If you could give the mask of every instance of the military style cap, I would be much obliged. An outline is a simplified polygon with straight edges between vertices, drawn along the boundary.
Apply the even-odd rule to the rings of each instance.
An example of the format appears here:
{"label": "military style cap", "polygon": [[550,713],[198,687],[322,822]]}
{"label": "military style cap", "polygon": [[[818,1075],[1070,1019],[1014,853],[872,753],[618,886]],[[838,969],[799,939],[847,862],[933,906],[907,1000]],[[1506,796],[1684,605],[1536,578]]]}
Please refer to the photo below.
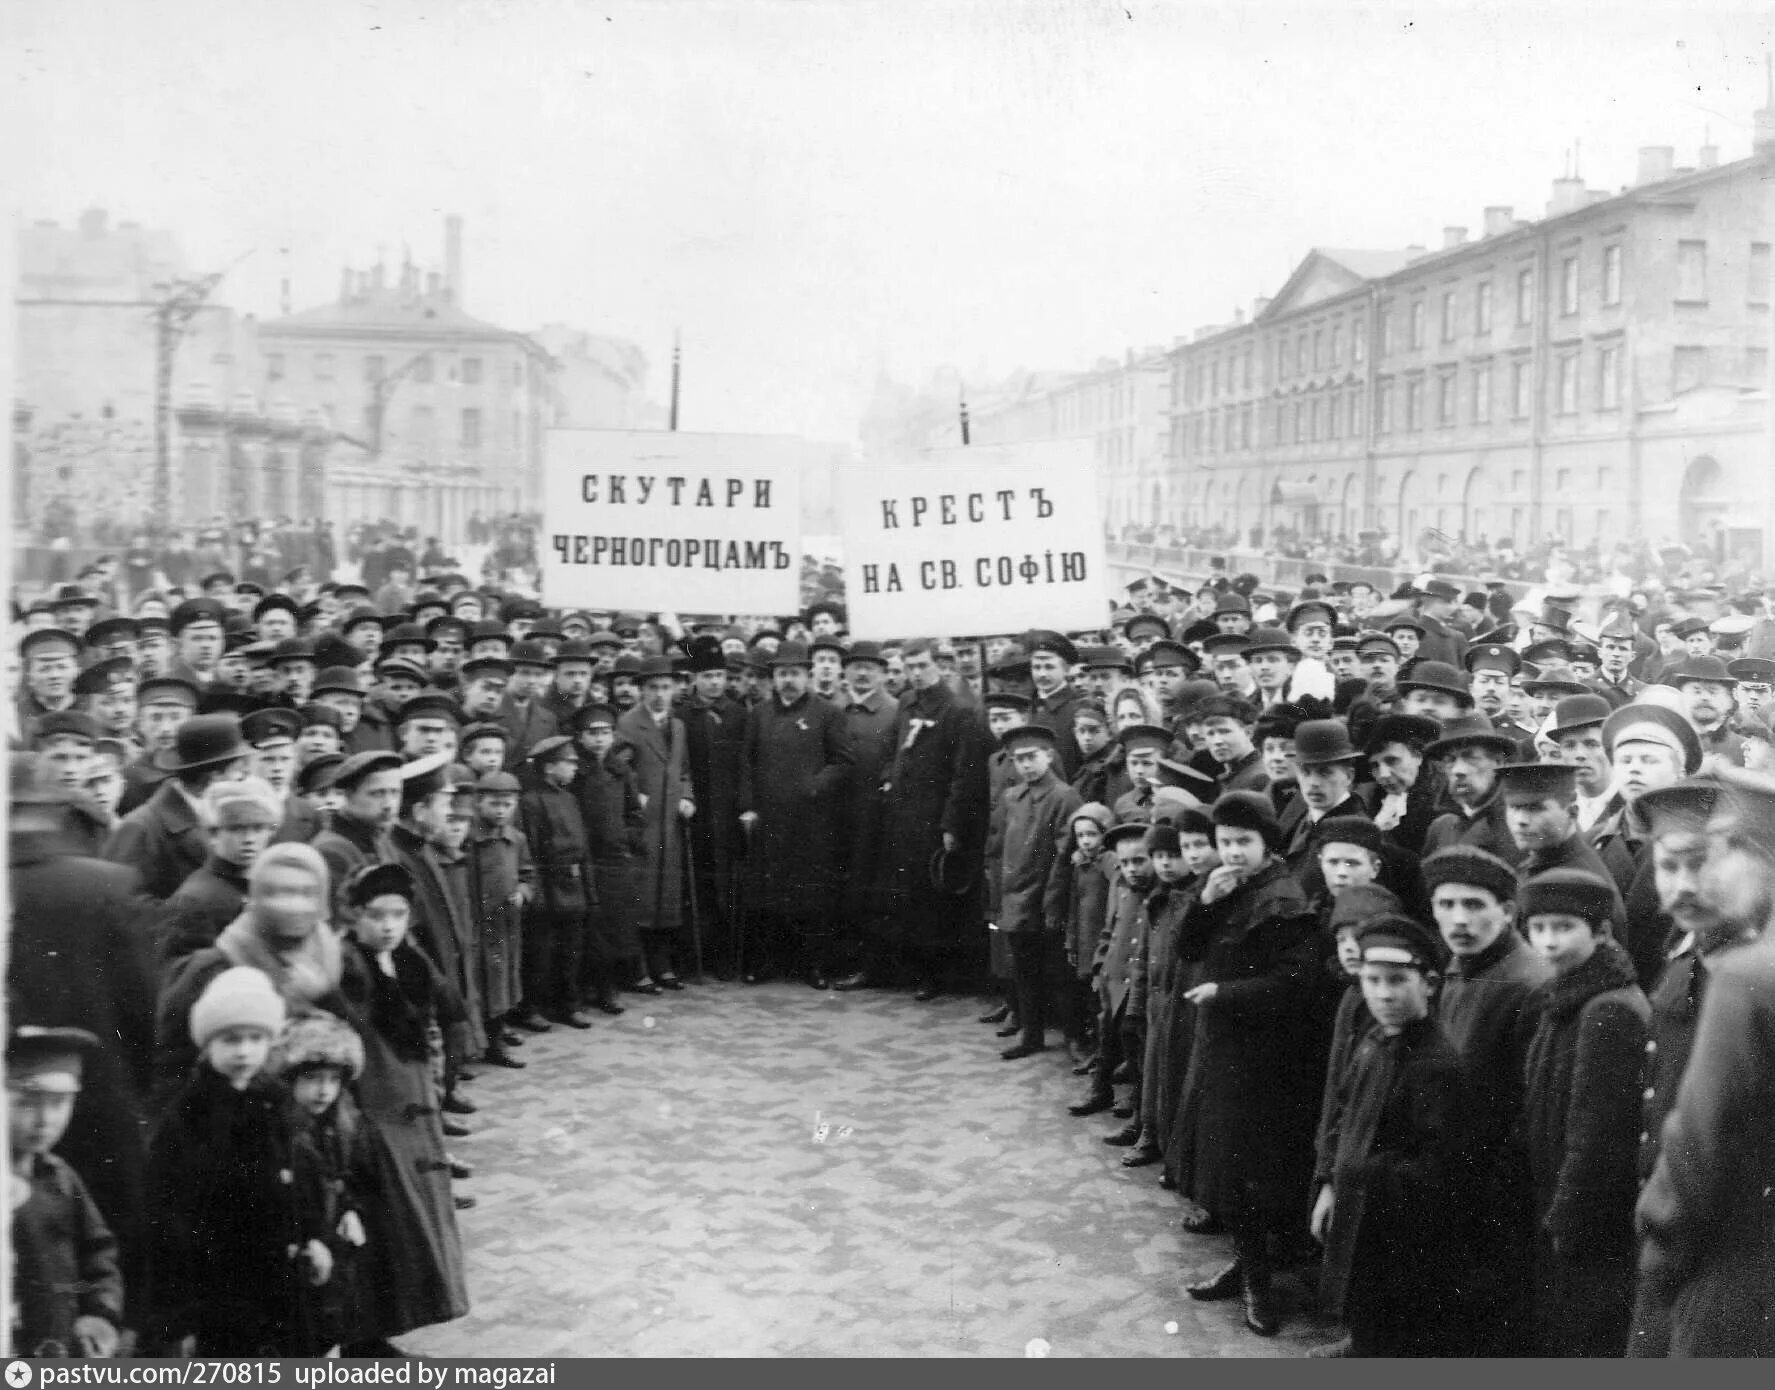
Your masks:
{"label": "military style cap", "polygon": [[1575,765],[1563,763],[1528,762],[1501,764],[1497,770],[1497,777],[1503,798],[1508,803],[1515,801],[1532,802],[1550,797],[1569,796],[1575,792],[1577,769]]}
{"label": "military style cap", "polygon": [[420,719],[440,719],[458,725],[462,718],[461,707],[450,696],[440,693],[422,693],[407,701],[400,709],[396,718],[397,728]]}
{"label": "military style cap", "polygon": [[92,696],[106,693],[114,689],[132,687],[134,683],[133,664],[128,657],[116,657],[97,662],[80,673],[73,684],[73,692],[78,696]]}
{"label": "military style cap", "polygon": [[1353,930],[1363,964],[1404,966],[1427,972],[1439,969],[1442,956],[1441,945],[1427,927],[1403,913],[1387,912],[1363,919]]}
{"label": "military style cap", "polygon": [[241,733],[244,740],[254,748],[264,748],[294,742],[299,738],[303,727],[302,717],[292,708],[267,708],[254,711],[241,719]]}
{"label": "military style cap", "polygon": [[1470,674],[1482,670],[1500,671],[1508,677],[1514,677],[1522,670],[1523,659],[1514,649],[1501,643],[1489,643],[1471,647],[1463,658],[1463,665]]}

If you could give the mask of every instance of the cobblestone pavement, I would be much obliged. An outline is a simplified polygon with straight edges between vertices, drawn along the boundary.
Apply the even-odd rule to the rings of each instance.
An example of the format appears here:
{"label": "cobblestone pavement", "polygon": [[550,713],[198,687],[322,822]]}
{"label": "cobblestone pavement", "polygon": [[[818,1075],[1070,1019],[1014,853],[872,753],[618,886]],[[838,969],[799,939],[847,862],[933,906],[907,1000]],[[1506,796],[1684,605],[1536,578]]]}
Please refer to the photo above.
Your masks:
{"label": "cobblestone pavement", "polygon": [[1294,1356],[1326,1331],[1296,1315],[1275,1340],[1245,1332],[1235,1303],[1195,1304],[1180,1289],[1226,1259],[1227,1241],[1181,1233],[1173,1195],[1159,1189],[1155,1167],[1128,1171],[1099,1139],[1119,1122],[1063,1113],[1080,1088],[1061,1051],[1007,1064],[973,997],[916,1005],[905,992],[818,993],[790,983],[753,987],[713,984],[658,998],[623,995],[629,1012],[581,1033],[559,1027],[524,1048],[525,1072],[484,1070],[466,1091],[480,1106],[474,1138],[452,1141],[455,1154],[475,1164],[478,1208],[460,1214],[473,1308],[470,1317],[402,1339],[412,1350],[432,1355],[1025,1356],[1038,1338],[1053,1356]]}

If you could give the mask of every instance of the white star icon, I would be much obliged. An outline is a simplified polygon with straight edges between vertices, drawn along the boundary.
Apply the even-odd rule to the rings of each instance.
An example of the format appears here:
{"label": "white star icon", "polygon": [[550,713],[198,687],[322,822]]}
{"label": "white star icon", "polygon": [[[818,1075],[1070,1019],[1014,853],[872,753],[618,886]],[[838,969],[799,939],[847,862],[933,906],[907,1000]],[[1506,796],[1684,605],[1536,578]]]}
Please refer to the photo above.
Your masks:
{"label": "white star icon", "polygon": [[15,1360],[8,1363],[5,1374],[7,1384],[17,1390],[21,1390],[30,1384],[33,1378],[32,1367],[26,1362]]}

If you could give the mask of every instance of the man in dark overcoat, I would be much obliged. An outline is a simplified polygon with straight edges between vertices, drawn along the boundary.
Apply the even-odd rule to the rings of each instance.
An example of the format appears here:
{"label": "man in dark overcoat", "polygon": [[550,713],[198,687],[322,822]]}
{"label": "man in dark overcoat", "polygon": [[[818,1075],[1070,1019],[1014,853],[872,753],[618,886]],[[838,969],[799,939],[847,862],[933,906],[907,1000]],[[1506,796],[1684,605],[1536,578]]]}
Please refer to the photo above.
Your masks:
{"label": "man in dark overcoat", "polygon": [[[872,859],[882,817],[882,786],[895,750],[894,731],[900,706],[882,687],[887,665],[878,643],[860,640],[845,651],[843,692],[838,701],[853,756],[839,806],[840,870],[843,889],[838,909],[835,955],[849,972],[861,963],[871,900]],[[853,972],[835,985],[855,989],[861,982]]]}
{"label": "man in dark overcoat", "polygon": [[141,1288],[148,1120],[147,1099],[152,1079],[155,982],[150,927],[155,905],[137,895],[128,869],[67,853],[59,836],[65,798],[35,785],[34,758],[15,756],[11,773],[9,859],[12,919],[7,968],[7,1010],[11,1024],[84,1028],[99,1040],[86,1059],[82,1096],[57,1153],[79,1172],[120,1244],[127,1292]]}
{"label": "man in dark overcoat", "polygon": [[[915,975],[919,1000],[935,999],[975,909],[988,810],[990,737],[979,709],[963,703],[942,677],[934,642],[916,638],[901,649],[908,690],[893,721],[893,754],[884,775],[881,820],[870,877],[873,894],[871,958],[863,973],[871,980],[882,978],[895,956],[902,956]],[[948,883],[932,871],[937,863],[947,870]]]}
{"label": "man in dark overcoat", "polygon": [[615,730],[620,744],[632,751],[635,780],[644,799],[645,827],[640,841],[641,857],[631,866],[636,900],[635,908],[650,977],[664,989],[681,989],[680,972],[696,968],[685,930],[685,828],[698,813],[687,763],[687,739],[684,723],[672,712],[676,683],[670,658],[657,656],[644,659],[640,673],[641,699],[618,719]]}
{"label": "man in dark overcoat", "polygon": [[169,899],[182,882],[205,862],[210,847],[198,807],[204,792],[212,781],[237,776],[244,769],[250,750],[241,738],[239,720],[231,714],[193,716],[180,725],[176,737],[173,773],[142,806],[121,820],[106,847],[105,858],[135,870],[142,891],[159,902]]}
{"label": "man in dark overcoat", "polygon": [[734,873],[741,848],[737,798],[748,710],[744,704],[727,693],[727,661],[716,639],[694,639],[690,652],[691,690],[676,711],[685,731],[692,796],[699,813],[689,822],[688,835],[697,912],[706,963],[718,979],[732,979],[738,972]]}
{"label": "man in dark overcoat", "polygon": [[771,660],[773,692],[749,713],[742,759],[738,804],[741,824],[749,827],[750,902],[762,929],[760,959],[745,976],[752,983],[767,977],[775,964],[798,950],[800,976],[814,989],[829,986],[832,917],[838,898],[836,805],[853,758],[840,707],[810,692],[811,661],[803,643],[783,642]]}

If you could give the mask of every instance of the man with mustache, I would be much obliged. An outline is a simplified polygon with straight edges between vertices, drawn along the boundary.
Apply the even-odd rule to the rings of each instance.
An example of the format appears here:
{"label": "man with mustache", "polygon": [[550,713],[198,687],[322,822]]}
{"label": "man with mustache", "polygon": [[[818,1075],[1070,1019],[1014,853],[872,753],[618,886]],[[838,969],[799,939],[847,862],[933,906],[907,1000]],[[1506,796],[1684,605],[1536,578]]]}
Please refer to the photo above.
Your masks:
{"label": "man with mustache", "polygon": [[1478,713],[1465,713],[1445,723],[1441,737],[1424,751],[1442,770],[1447,796],[1453,808],[1436,818],[1425,835],[1424,850],[1431,853],[1460,843],[1484,849],[1513,865],[1522,857],[1507,823],[1497,777],[1497,768],[1517,757],[1517,745],[1494,730],[1490,720]]}

